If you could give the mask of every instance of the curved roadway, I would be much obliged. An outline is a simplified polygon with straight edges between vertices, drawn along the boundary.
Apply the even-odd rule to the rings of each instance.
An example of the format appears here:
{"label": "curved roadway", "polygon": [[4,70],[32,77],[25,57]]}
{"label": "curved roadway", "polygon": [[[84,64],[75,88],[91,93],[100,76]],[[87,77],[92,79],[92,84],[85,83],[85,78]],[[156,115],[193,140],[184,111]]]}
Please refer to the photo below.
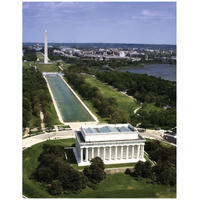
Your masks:
{"label": "curved roadway", "polygon": [[46,133],[38,135],[25,138],[22,141],[22,149],[28,148],[29,147],[33,145],[47,140],[62,139],[71,138],[75,138],[75,131],[73,130],[68,130],[70,131],[66,131],[54,132]]}

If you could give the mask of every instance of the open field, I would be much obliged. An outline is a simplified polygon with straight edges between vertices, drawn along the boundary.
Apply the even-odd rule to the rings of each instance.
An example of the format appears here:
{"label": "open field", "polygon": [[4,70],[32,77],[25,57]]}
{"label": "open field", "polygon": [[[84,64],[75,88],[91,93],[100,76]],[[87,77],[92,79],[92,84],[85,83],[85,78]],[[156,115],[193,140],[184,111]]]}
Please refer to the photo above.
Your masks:
{"label": "open field", "polygon": [[40,71],[41,72],[57,72],[58,70],[58,66],[57,68],[56,64],[52,63],[53,64],[46,64],[36,63],[35,65]]}
{"label": "open field", "polygon": [[37,70],[38,68],[40,72],[57,72],[59,68],[57,67],[55,63],[47,64],[45,64],[37,62],[25,62],[27,63],[23,63],[23,67],[27,68],[28,67],[32,67],[36,66],[37,68]]}
{"label": "open field", "polygon": [[133,113],[136,108],[140,107],[140,104],[139,104],[129,97],[117,91],[110,86],[103,83],[95,78],[91,76],[85,76],[86,78],[86,82],[90,83],[93,86],[98,88],[104,97],[108,98],[109,97],[114,97],[116,99],[119,109],[127,116],[128,116]]}
{"label": "open field", "polygon": [[152,110],[153,112],[154,110],[159,111],[163,110],[165,109],[155,106],[155,105],[154,101],[153,103],[147,103],[145,107],[141,109],[148,112]]}
{"label": "open field", "polygon": [[[110,175],[108,175],[106,179],[101,182],[96,190],[87,187],[87,188],[78,194],[69,193],[56,196],[49,195],[47,191],[43,188],[41,183],[36,182],[31,179],[29,179],[31,175],[35,170],[39,163],[37,160],[38,156],[41,154],[42,150],[43,142],[26,149],[23,152],[23,195],[34,198],[48,198],[52,197],[63,198],[70,198],[68,197],[77,198],[108,198],[141,198],[176,198],[176,187],[160,185],[154,185],[146,183],[147,179],[142,179],[141,181],[137,181],[132,177],[130,175],[126,175],[121,173]],[[64,147],[68,147],[74,144],[74,139],[65,139],[61,140],[49,140],[44,143],[57,145],[61,145]]]}
{"label": "open field", "polygon": [[44,57],[42,53],[41,52],[37,52],[36,54],[38,59],[39,59],[39,62],[44,62]]}
{"label": "open field", "polygon": [[[160,144],[164,147],[168,147],[169,149],[169,147],[176,148],[175,146],[165,142],[161,141],[160,140]],[[145,140],[148,142],[154,142],[156,140],[146,138]]]}

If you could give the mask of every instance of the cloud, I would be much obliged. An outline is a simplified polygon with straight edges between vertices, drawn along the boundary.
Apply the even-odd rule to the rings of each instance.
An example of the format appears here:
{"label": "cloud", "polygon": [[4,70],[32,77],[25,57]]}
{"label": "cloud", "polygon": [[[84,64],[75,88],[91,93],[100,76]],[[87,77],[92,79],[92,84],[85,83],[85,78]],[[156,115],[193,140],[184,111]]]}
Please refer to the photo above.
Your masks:
{"label": "cloud", "polygon": [[133,17],[131,18],[135,21],[143,23],[153,23],[158,21],[162,21],[173,20],[176,18],[175,14],[172,14],[165,11],[158,11],[160,10],[154,11],[146,10],[142,10],[139,14],[131,16]]}

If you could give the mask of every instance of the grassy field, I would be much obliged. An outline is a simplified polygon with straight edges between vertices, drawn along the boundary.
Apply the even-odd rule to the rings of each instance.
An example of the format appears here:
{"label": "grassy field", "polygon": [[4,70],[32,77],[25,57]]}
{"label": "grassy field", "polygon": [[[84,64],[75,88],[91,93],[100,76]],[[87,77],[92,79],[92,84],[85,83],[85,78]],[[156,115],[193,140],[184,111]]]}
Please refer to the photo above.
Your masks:
{"label": "grassy field", "polygon": [[57,68],[56,64],[52,63],[53,64],[44,64],[36,63],[35,65],[40,71],[41,72],[57,72],[58,70],[58,66]]}
{"label": "grassy field", "polygon": [[[171,198],[176,198],[176,187],[160,185],[154,185],[146,183],[147,179],[142,179],[141,181],[137,181],[132,177],[130,175],[126,175],[122,173],[115,174],[111,175],[108,175],[106,179],[101,182],[96,190],[87,187],[87,188],[80,193],[76,194],[70,193],[57,196],[53,196],[49,195],[47,191],[43,188],[41,183],[36,182],[30,178],[31,175],[35,170],[39,163],[38,164],[37,157],[41,154],[42,150],[43,142],[26,149],[23,152],[23,194],[28,197],[37,198],[50,198],[54,197],[61,198],[111,198]],[[65,139],[61,140],[50,140],[45,142],[45,143],[57,145],[61,145],[64,147],[70,146],[74,143],[74,139]]]}
{"label": "grassy field", "polygon": [[155,103],[154,102],[150,103],[147,103],[145,107],[141,109],[148,112],[152,110],[152,111],[157,110],[155,111],[160,111],[164,109],[156,106],[155,107]]}
{"label": "grassy field", "polygon": [[36,54],[38,59],[39,59],[39,62],[44,62],[44,57],[42,53],[41,52],[37,52]]}
{"label": "grassy field", "polygon": [[27,63],[23,63],[23,67],[27,68],[28,67],[32,67],[36,66],[37,68],[37,70],[38,68],[40,72],[57,72],[58,70],[58,66],[57,68],[56,63],[49,64],[45,64],[37,62],[25,62]]}
{"label": "grassy field", "polygon": [[[172,145],[169,143],[164,142],[160,141],[160,144],[164,147],[169,147],[167,148],[171,147],[176,148],[176,146]],[[155,140],[146,138],[145,140],[148,142],[155,142]]]}
{"label": "grassy field", "polygon": [[103,83],[95,78],[91,76],[85,76],[86,78],[86,82],[90,83],[93,86],[98,88],[104,97],[109,98],[107,97],[112,97],[116,98],[117,103],[120,110],[127,116],[128,116],[133,113],[136,108],[140,107],[140,104],[139,104],[129,97],[117,91],[110,86]]}

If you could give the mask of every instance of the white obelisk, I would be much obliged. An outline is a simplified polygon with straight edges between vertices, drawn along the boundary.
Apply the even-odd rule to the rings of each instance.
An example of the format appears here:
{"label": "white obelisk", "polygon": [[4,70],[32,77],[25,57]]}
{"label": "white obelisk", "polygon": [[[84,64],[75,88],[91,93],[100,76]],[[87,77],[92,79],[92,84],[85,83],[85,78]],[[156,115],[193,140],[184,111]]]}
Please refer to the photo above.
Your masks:
{"label": "white obelisk", "polygon": [[48,62],[48,51],[47,38],[47,30],[45,30],[45,38],[44,51],[44,63],[47,64]]}

